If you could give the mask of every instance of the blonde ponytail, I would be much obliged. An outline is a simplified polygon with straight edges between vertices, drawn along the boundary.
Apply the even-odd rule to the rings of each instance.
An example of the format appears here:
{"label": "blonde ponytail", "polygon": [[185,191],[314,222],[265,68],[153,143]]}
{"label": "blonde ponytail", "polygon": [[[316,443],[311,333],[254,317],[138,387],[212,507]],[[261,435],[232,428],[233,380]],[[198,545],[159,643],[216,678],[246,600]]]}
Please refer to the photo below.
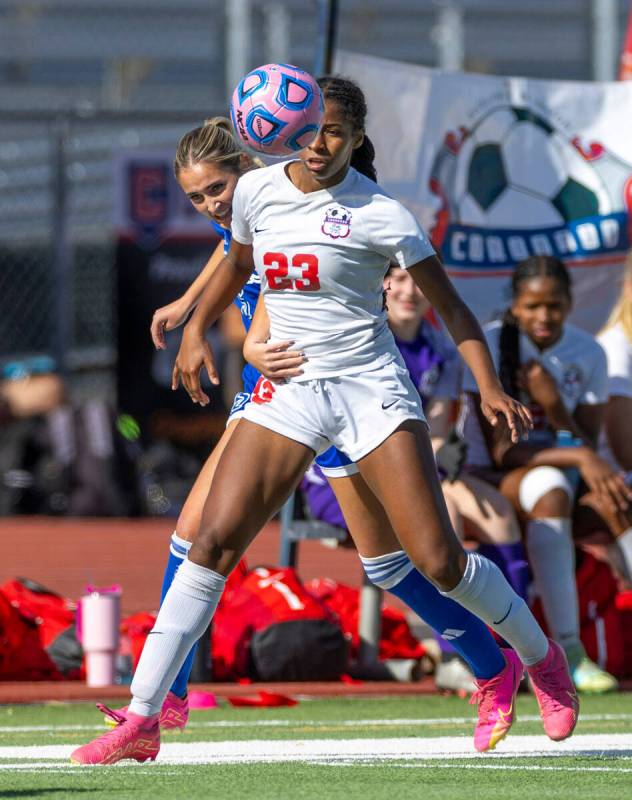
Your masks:
{"label": "blonde ponytail", "polygon": [[[192,166],[201,162],[209,162],[217,164],[235,173],[240,174],[256,166],[264,166],[260,160],[247,154],[238,144],[230,122],[227,118],[218,116],[205,120],[204,124],[186,133],[179,141],[174,161],[174,171],[176,179],[181,169]],[[244,156],[246,156],[246,169],[244,169]]]}
{"label": "blonde ponytail", "polygon": [[632,299],[630,299],[630,287],[632,284],[632,250],[628,253],[625,264],[623,280],[622,285],[618,299],[610,315],[601,332],[617,325],[620,325],[629,341],[632,342]]}

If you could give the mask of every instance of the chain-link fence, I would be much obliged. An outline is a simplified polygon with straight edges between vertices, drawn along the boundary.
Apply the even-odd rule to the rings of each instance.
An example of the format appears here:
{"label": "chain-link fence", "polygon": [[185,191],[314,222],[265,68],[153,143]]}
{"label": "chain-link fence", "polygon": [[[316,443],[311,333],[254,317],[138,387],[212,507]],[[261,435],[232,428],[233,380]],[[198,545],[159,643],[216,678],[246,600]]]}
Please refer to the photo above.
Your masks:
{"label": "chain-link fence", "polygon": [[[114,211],[130,198],[117,193],[117,158],[122,154],[172,153],[179,136],[202,121],[200,115],[184,112],[69,114],[55,115],[15,112],[0,123],[0,515],[18,513],[170,513],[180,505],[199,463],[182,444],[151,449],[152,430],[143,427],[143,449],[137,442],[140,432],[137,420],[121,414],[116,395],[117,329],[117,245],[120,239]],[[142,335],[130,337],[129,349],[138,364],[148,332],[143,321]],[[190,446],[213,440],[215,417],[209,416],[208,424]],[[88,462],[96,466],[93,493],[90,489]],[[115,493],[99,507],[102,486]],[[144,361],[137,371],[145,377],[149,371]],[[84,497],[89,504],[71,508]],[[123,466],[129,474],[119,479]]]}
{"label": "chain-link fence", "polygon": [[113,159],[118,150],[172,149],[179,136],[200,121],[192,114],[96,115],[88,119],[70,115],[38,120],[14,113],[12,121],[0,125],[0,292],[0,362],[41,353],[54,355],[62,368],[106,366],[113,363],[115,340],[113,190]]}

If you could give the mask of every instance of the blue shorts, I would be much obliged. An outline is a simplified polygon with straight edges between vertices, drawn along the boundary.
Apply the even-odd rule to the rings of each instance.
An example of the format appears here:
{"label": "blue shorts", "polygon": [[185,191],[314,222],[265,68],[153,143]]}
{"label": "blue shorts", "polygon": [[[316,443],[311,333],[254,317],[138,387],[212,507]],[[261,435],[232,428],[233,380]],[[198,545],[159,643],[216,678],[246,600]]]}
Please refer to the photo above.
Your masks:
{"label": "blue shorts", "polygon": [[[332,446],[327,450],[316,457],[315,461],[326,476],[334,478],[352,475],[358,472],[356,464],[349,459],[344,452]],[[243,390],[235,395],[234,401],[229,414],[228,422],[239,419],[247,405],[251,402],[253,392],[261,375],[252,365],[246,364],[242,372]]]}

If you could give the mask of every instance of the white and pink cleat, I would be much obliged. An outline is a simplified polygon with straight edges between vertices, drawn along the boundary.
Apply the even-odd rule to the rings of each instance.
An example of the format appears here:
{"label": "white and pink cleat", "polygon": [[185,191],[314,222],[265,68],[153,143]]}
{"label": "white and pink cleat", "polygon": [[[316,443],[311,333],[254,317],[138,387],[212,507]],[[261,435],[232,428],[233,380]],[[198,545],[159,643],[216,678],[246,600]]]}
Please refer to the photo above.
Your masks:
{"label": "white and pink cleat", "polygon": [[533,666],[526,667],[538,703],[545,732],[551,740],[560,741],[569,737],[573,732],[579,716],[579,698],[571,676],[565,654],[561,646],[549,639],[549,649],[545,658]]}
{"label": "white and pink cleat", "polygon": [[[187,697],[181,698],[172,692],[169,692],[166,697],[163,703],[159,718],[160,728],[164,730],[182,730],[187,726],[189,715],[189,706]],[[105,720],[106,724],[113,726],[117,725],[120,717],[126,717],[128,713],[128,705],[115,710],[112,710],[101,704],[97,704],[97,708],[105,714]]]}
{"label": "white and pink cleat", "polygon": [[114,764],[125,759],[132,759],[142,763],[148,760],[154,761],[160,749],[159,714],[148,717],[141,716],[128,711],[125,716],[104,706],[102,708],[116,723],[116,727],[89,743],[74,750],[70,757],[73,763],[84,765],[105,765]]}

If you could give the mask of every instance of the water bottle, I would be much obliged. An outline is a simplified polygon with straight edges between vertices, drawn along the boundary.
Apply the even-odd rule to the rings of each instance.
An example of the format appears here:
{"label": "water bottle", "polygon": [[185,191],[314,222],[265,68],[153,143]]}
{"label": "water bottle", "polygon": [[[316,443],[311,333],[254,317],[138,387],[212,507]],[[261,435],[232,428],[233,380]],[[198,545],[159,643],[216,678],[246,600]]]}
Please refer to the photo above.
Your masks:
{"label": "water bottle", "polygon": [[81,641],[86,661],[86,681],[88,686],[95,687],[109,686],[115,683],[116,671],[115,665],[119,644],[120,606],[120,588],[113,592],[111,587],[105,590],[99,590],[89,586],[89,593],[81,597]]}
{"label": "water bottle", "polygon": [[[560,447],[578,447],[583,446],[583,440],[575,435],[570,430],[557,430],[556,435],[555,446]],[[581,479],[579,470],[573,467],[562,470],[576,492]]]}

